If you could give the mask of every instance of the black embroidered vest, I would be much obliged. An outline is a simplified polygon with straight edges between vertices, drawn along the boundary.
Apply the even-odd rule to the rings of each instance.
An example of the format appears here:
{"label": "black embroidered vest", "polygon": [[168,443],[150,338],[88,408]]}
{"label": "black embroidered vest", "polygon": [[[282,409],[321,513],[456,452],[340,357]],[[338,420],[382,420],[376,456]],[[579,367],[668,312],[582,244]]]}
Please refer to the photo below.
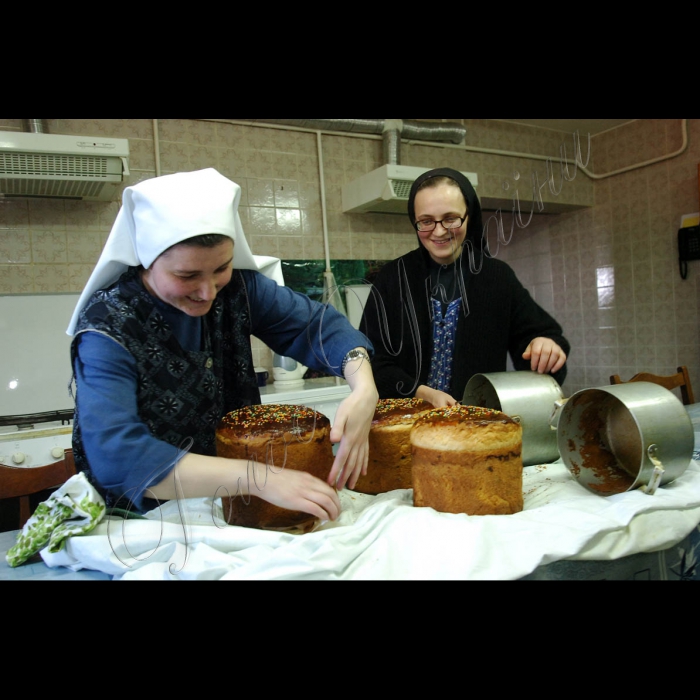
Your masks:
{"label": "black embroidered vest", "polygon": [[[235,269],[230,283],[218,294],[210,311],[203,319],[203,348],[199,351],[186,351],[180,346],[170,326],[160,313],[152,297],[140,283],[139,268],[130,268],[114,285],[93,295],[80,314],[71,348],[72,363],[74,368],[80,334],[89,330],[106,334],[128,350],[135,359],[138,373],[138,413],[154,436],[179,448],[185,448],[192,439],[190,453],[216,455],[215,430],[220,420],[228,412],[244,406],[260,403],[250,341],[251,325],[249,302],[242,272]],[[92,472],[84,451],[77,399],[73,435],[73,449],[77,469],[85,472],[89,480],[104,497],[108,506],[113,506],[120,494],[107,494]],[[76,398],[81,387],[75,386]]]}

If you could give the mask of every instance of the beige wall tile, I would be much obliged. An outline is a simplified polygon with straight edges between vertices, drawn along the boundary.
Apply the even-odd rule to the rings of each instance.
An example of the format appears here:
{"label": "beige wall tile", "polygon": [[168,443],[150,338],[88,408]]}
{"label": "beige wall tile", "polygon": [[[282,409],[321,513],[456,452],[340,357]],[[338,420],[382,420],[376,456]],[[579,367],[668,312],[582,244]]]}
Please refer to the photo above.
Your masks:
{"label": "beige wall tile", "polygon": [[249,233],[258,236],[271,236],[276,235],[277,231],[276,226],[276,213],[274,208],[260,207],[254,207],[252,206],[248,208],[249,224]]}
{"label": "beige wall tile", "polygon": [[66,293],[72,291],[70,285],[69,266],[56,264],[35,264],[34,291],[38,293]]}
{"label": "beige wall tile", "polygon": [[302,260],[305,258],[304,251],[304,242],[302,236],[286,236],[280,244],[285,259],[296,260]]}
{"label": "beige wall tile", "polygon": [[62,200],[40,199],[30,200],[29,217],[29,225],[34,230],[42,229],[61,230],[65,230],[66,223],[65,214],[65,202]]}
{"label": "beige wall tile", "polygon": [[68,286],[70,287],[65,291],[74,292],[81,292],[87,283],[94,269],[94,265],[88,264],[71,263],[67,266],[69,279]]}
{"label": "beige wall tile", "polygon": [[103,247],[102,234],[98,232],[85,231],[87,232],[68,232],[66,235],[67,251],[67,259],[70,263],[89,264],[96,264],[100,256]]}
{"label": "beige wall tile", "polygon": [[299,187],[297,180],[275,180],[273,185],[274,189],[274,206],[285,208],[300,208]]}
{"label": "beige wall tile", "polygon": [[272,256],[276,257],[280,257],[280,248],[278,242],[278,237],[273,235],[260,235],[254,237],[251,248],[255,254]]}
{"label": "beige wall tile", "polygon": [[252,207],[274,207],[275,201],[275,185],[273,180],[260,179],[256,178],[248,178],[247,182],[248,204]]}
{"label": "beige wall tile", "polygon": [[108,204],[92,202],[72,201],[66,201],[65,206],[65,220],[67,230],[100,230],[101,226],[101,214],[106,208],[110,213],[113,211]]}
{"label": "beige wall tile", "polygon": [[210,145],[196,144],[190,147],[190,168],[194,170],[209,168],[218,168],[218,149]]}
{"label": "beige wall tile", "polygon": [[190,144],[177,141],[160,141],[160,161],[163,174],[181,172],[187,171],[191,170],[190,165]]}
{"label": "beige wall tile", "polygon": [[189,130],[191,126],[190,120],[181,120],[163,119],[158,121],[158,127],[159,139],[162,147],[163,142],[180,142],[185,143],[191,141]]}
{"label": "beige wall tile", "polygon": [[15,229],[27,228],[29,224],[29,212],[28,201],[24,200],[16,200],[0,198],[0,231],[10,228]]}
{"label": "beige wall tile", "polygon": [[33,232],[31,237],[32,243],[32,257],[34,263],[67,263],[67,235],[65,231],[38,230]]}
{"label": "beige wall tile", "polygon": [[13,229],[0,229],[0,264],[14,263],[19,264],[27,264],[32,262],[30,235],[29,230]]}
{"label": "beige wall tile", "polygon": [[305,236],[323,236],[323,218],[321,210],[311,209],[301,209],[301,215],[302,231]]}
{"label": "beige wall tile", "polygon": [[0,265],[0,294],[26,294],[34,292],[34,272],[35,266],[23,264],[14,264],[10,265]]}
{"label": "beige wall tile", "polygon": [[247,165],[247,152],[241,148],[218,148],[218,170],[225,176],[240,184],[239,180],[246,178],[248,174]]}
{"label": "beige wall tile", "polygon": [[281,209],[279,207],[276,211],[276,231],[278,235],[287,236],[300,236],[302,232],[301,219],[301,212],[297,209]]}
{"label": "beige wall tile", "polygon": [[303,235],[303,255],[304,259],[320,259],[325,260],[325,246],[323,236],[311,236]]}

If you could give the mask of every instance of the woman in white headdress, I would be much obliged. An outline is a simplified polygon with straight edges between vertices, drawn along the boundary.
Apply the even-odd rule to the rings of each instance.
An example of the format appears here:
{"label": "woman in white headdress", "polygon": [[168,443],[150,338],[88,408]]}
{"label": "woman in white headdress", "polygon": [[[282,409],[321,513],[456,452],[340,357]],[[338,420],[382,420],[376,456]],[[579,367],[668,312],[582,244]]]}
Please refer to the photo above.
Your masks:
{"label": "woman in white headdress", "polygon": [[337,411],[330,439],[340,444],[327,482],[297,470],[270,471],[265,488],[254,495],[284,508],[306,512],[323,519],[336,519],[341,508],[336,489],[351,488],[367,467],[367,437],[378,395],[369,361],[373,348],[364,335],[355,330],[343,315],[283,286],[279,259],[251,255],[238,215],[241,188],[212,169],[155,178],[125,189],[121,208],[101,257],[77,305],[67,332],[74,337],[71,347],[76,403],[73,442],[75,460],[110,506],[133,508],[144,513],[160,501],[182,497],[212,497],[224,487],[231,494],[249,494],[245,461],[217,458],[214,433],[221,417],[231,410],[260,402],[249,337],[254,334],[280,355],[293,357],[304,365],[346,378],[352,390]]}

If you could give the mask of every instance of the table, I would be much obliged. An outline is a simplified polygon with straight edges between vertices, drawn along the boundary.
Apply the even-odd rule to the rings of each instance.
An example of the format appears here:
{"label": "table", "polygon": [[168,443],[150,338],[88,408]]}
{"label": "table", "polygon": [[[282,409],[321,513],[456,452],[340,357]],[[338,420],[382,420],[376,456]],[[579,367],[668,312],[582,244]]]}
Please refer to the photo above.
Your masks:
{"label": "table", "polygon": [[[340,519],[302,537],[292,534],[214,526],[217,515],[212,499],[193,499],[165,504],[161,519],[127,521],[129,558],[119,541],[120,523],[110,520],[103,521],[88,535],[70,538],[64,551],[46,558],[54,569],[39,561],[11,570],[3,558],[16,533],[0,533],[0,579],[33,580],[122,578],[126,579],[330,580],[345,579],[491,579],[650,579],[683,580],[700,579],[697,563],[700,551],[700,462],[692,460],[686,473],[651,496],[635,491],[603,498],[589,492],[573,480],[560,460],[552,464],[525,468],[524,475],[525,509],[511,516],[471,516],[439,513],[427,508],[412,508],[412,490],[394,491],[374,497],[345,490],[341,495],[343,510]],[[700,403],[687,408],[695,429],[696,451],[700,443]],[[60,564],[89,567],[75,572]]]}
{"label": "table", "polygon": [[18,581],[23,580],[41,581],[46,580],[112,580],[112,576],[103,572],[84,569],[77,572],[65,567],[49,568],[39,556],[19,567],[13,568],[8,565],[5,556],[10,548],[15,544],[19,530],[0,533],[0,580]]}

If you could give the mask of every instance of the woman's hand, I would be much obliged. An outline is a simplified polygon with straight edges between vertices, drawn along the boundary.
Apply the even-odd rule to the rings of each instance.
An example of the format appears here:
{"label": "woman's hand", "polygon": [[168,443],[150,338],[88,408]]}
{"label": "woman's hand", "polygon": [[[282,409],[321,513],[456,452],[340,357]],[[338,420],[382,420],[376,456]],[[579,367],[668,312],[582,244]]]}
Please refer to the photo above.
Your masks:
{"label": "woman's hand", "polygon": [[523,359],[531,361],[531,369],[541,374],[556,372],[563,367],[567,358],[566,354],[559,345],[549,338],[541,337],[537,337],[532,340],[522,355]]}
{"label": "woman's hand", "polygon": [[330,436],[332,443],[340,443],[336,455],[328,480],[329,485],[335,485],[338,490],[342,490],[346,485],[352,490],[361,474],[366,475],[369,455],[368,435],[378,400],[378,394],[369,362],[363,359],[348,362],[345,372],[345,377],[352,390],[351,394],[340,404],[337,410]]}
{"label": "woman's hand", "polygon": [[340,513],[340,501],[336,490],[324,481],[306,472],[272,466],[252,460],[231,459],[187,453],[168,475],[147,490],[147,496],[161,500],[171,500],[179,498],[213,498],[227,496],[247,499],[248,495],[254,495],[274,505],[290,510],[305,512],[324,520],[335,520]]}
{"label": "woman's hand", "polygon": [[431,388],[425,385],[420,385],[416,391],[415,397],[432,403],[436,408],[456,405],[458,401],[448,394],[439,390]]}
{"label": "woman's hand", "polygon": [[323,520],[334,520],[340,515],[341,505],[336,490],[320,479],[306,472],[289,469],[283,469],[279,472],[275,469],[268,471],[267,480],[263,488],[259,491],[253,484],[250,488],[251,493],[274,505],[290,510],[308,513]]}

